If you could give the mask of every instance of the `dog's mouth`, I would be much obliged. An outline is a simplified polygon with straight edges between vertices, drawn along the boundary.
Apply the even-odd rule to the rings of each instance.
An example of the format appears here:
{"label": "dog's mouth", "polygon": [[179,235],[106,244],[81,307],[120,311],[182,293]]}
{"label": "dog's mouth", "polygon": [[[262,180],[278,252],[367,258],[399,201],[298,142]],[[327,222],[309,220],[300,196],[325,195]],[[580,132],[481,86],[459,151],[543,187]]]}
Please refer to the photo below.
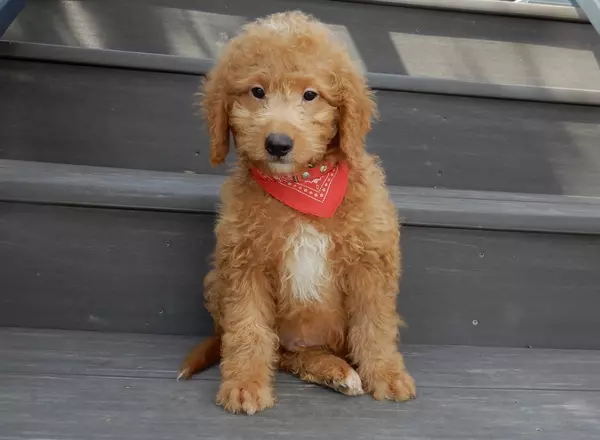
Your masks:
{"label": "dog's mouth", "polygon": [[270,154],[267,154],[266,162],[267,168],[273,173],[279,174],[290,173],[294,171],[295,167],[293,160],[292,154],[291,152],[282,156],[278,156]]}
{"label": "dog's mouth", "polygon": [[267,161],[270,165],[272,163],[279,164],[289,164],[293,163],[293,161],[291,155],[292,154],[288,154],[284,156],[267,155]]}
{"label": "dog's mouth", "polygon": [[268,160],[267,166],[272,173],[279,174],[283,174],[292,173],[295,168],[294,164],[289,160],[285,160],[282,158],[273,157]]}

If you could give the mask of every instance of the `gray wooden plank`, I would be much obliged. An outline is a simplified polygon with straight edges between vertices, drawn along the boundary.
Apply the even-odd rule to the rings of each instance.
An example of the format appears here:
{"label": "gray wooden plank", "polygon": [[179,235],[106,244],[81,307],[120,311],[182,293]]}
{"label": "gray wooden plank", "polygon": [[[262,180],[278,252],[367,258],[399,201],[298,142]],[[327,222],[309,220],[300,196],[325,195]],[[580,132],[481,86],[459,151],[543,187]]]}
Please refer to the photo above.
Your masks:
{"label": "gray wooden plank", "polygon": [[436,9],[496,15],[504,15],[514,17],[527,17],[554,20],[561,20],[585,23],[589,22],[585,14],[579,7],[571,7],[576,4],[574,0],[546,0],[518,2],[511,0],[500,0],[483,2],[479,0],[462,0],[458,2],[454,0],[333,0],[345,3],[355,3],[431,9]]}
{"label": "gray wooden plank", "polygon": [[[0,159],[0,200],[61,205],[122,208],[198,213],[215,213],[219,202],[219,191],[224,178],[220,176],[122,169],[36,162],[13,161]],[[589,234],[600,234],[600,198],[568,196],[517,194],[477,191],[447,190],[390,186],[389,191],[404,224],[414,226],[429,226],[484,229]]]}
{"label": "gray wooden plank", "polygon": [[214,64],[214,60],[210,59],[178,56],[167,54],[160,54],[124,51],[109,49],[92,49],[81,47],[13,41],[6,41],[0,40],[0,58],[5,59],[25,60],[102,67],[113,67],[146,71],[169,73],[177,73],[195,75],[206,75]]}
{"label": "gray wooden plank", "polygon": [[213,403],[219,382],[203,380],[179,383],[173,380],[44,376],[37,377],[6,374],[0,377],[0,407],[3,419],[0,435],[8,439],[58,438],[62,440],[89,439],[225,439],[321,439],[325,437],[361,439],[473,439],[506,440],[537,438],[554,439],[588,440],[600,436],[600,392],[496,390],[433,388],[421,388],[417,400],[403,404],[374,402],[369,396],[351,398],[314,386],[297,383],[278,383],[277,388],[278,405],[267,412],[250,417],[227,415]]}
{"label": "gray wooden plank", "polygon": [[[366,72],[367,83],[374,90],[410,92],[460,96],[581,105],[600,106],[600,90],[574,89],[536,85],[502,84],[441,78],[437,78],[429,74],[433,69],[427,67],[417,76]],[[57,45],[8,41],[0,41],[0,58],[101,67],[120,68],[167,73],[199,75],[206,75],[214,63],[212,59],[186,57],[171,55],[121,51],[108,49],[94,49]],[[448,47],[441,47],[442,52],[448,52]],[[503,64],[508,62],[501,56]]]}
{"label": "gray wooden plank", "polygon": [[371,150],[380,156],[389,177],[389,183],[393,185],[478,190],[551,194],[596,195],[598,186],[592,189],[591,184],[599,175],[592,163],[600,152],[597,147],[600,127],[591,120],[599,117],[594,109],[582,107],[418,94],[381,92],[377,96],[382,113],[381,120],[375,127],[368,140]]}
{"label": "gray wooden plank", "polygon": [[[576,89],[542,86],[502,84],[441,78],[429,75],[430,69],[426,68],[419,76],[375,73],[366,73],[367,83],[373,90],[396,91],[515,100],[581,105],[600,106],[600,90]],[[8,41],[0,41],[0,58],[101,67],[121,68],[155,72],[198,75],[206,75],[214,63],[212,59],[186,57],[171,55],[121,51],[108,49],[94,49],[57,45]],[[447,47],[441,47],[442,52],[447,52]]]}
{"label": "gray wooden plank", "polygon": [[[186,0],[152,1],[65,2],[55,1],[32,1],[17,22],[7,33],[6,39],[43,43],[211,58],[216,54],[222,39],[233,36],[245,21],[277,11],[300,9],[313,14],[335,27],[349,43],[356,59],[361,61],[369,72],[435,76],[442,78],[486,82],[591,89],[598,89],[600,78],[596,60],[599,52],[600,44],[592,26],[583,24],[412,8],[306,0],[266,0],[254,5],[242,0],[231,1],[225,4],[217,0],[199,2]],[[545,9],[535,5],[500,5],[499,7],[518,9]],[[132,27],[127,19],[135,15],[137,26]],[[424,58],[423,53],[433,54]]]}
{"label": "gray wooden plank", "polygon": [[[369,149],[380,156],[392,185],[478,190],[597,196],[600,185],[600,125],[600,108],[394,92],[380,92],[377,97],[382,116],[369,137]],[[14,61],[5,61],[0,72],[0,84],[4,98],[0,103],[0,117],[4,123],[0,135],[0,158],[7,159],[180,172],[187,171],[210,174],[226,173],[226,168],[211,169],[208,160],[206,132],[200,119],[194,115],[193,98],[199,80],[193,76]]]}
{"label": "gray wooden plank", "polygon": [[182,173],[73,165],[38,162],[13,161],[0,159],[0,200],[52,204],[59,204],[80,206],[115,207],[197,213],[207,212],[212,213],[216,212],[219,200],[219,191],[225,177],[204,174]]}
{"label": "gray wooden plank", "polygon": [[[4,97],[0,102],[0,114],[4,121],[0,144],[0,154],[5,158],[29,158],[40,161],[176,171],[209,171],[207,151],[202,149],[206,136],[201,119],[195,115],[194,97],[201,79],[192,76],[91,68],[29,63],[18,66],[4,60],[0,74],[0,84]],[[32,145],[47,140],[45,147]]]}
{"label": "gray wooden plank", "polygon": [[[68,208],[52,212],[41,206],[26,208],[32,221],[47,219],[33,229],[17,219],[24,208],[11,203],[0,206],[0,240],[4,257],[14,262],[0,268],[1,278],[6,280],[2,290],[0,320],[3,324],[19,326],[28,322],[38,327],[76,328],[100,330],[173,333],[210,332],[212,324],[202,305],[202,280],[208,268],[208,260],[214,246],[213,215],[154,214],[120,210],[116,211]],[[15,275],[10,282],[6,278],[12,271]]]}
{"label": "gray wooden plank", "polygon": [[[436,71],[436,66],[428,66],[414,76],[393,74],[367,73],[366,77],[369,85],[374,91],[391,91],[410,92],[443,95],[473,97],[564,104],[600,106],[600,91],[584,89],[572,89],[543,86],[522,85],[482,82],[480,77],[469,81],[436,77],[431,73]],[[447,52],[449,48],[441,46],[440,51]]]}
{"label": "gray wooden plank", "polygon": [[[206,334],[212,330],[201,297],[201,283],[213,245],[213,216],[142,211],[114,210],[2,203],[0,209],[0,276],[3,281],[3,293],[0,299],[0,325],[72,329],[189,334]],[[600,280],[600,236],[486,231],[420,227],[405,227],[403,231],[404,273],[398,307],[410,326],[402,334],[407,343],[452,344],[564,348],[600,348],[597,335],[600,330],[597,314]]]}
{"label": "gray wooden plank", "polygon": [[[189,349],[200,341],[199,337],[48,330],[13,328],[0,328],[0,375],[10,374],[64,376],[84,376],[134,378],[174,379],[179,365]],[[497,348],[483,347],[407,345],[401,347],[407,366],[421,387],[448,387],[508,389],[600,391],[600,351]],[[220,380],[217,367],[195,376],[194,380]],[[297,383],[297,379],[289,375],[281,374],[276,381],[283,383]]]}

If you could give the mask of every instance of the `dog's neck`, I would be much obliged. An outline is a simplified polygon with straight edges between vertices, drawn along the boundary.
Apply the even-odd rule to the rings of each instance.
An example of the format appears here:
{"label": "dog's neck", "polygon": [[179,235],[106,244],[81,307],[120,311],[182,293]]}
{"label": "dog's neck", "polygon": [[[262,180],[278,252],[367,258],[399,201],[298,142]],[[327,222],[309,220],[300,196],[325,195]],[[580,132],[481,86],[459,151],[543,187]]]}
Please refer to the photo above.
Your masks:
{"label": "dog's neck", "polygon": [[330,172],[335,168],[339,162],[337,157],[333,156],[323,158],[322,160],[314,163],[310,163],[303,167],[296,169],[287,170],[285,167],[278,165],[288,165],[275,163],[267,165],[267,169],[266,170],[256,167],[250,167],[253,168],[258,168],[263,174],[274,177],[278,177],[300,182],[306,180],[312,180]]}
{"label": "dog's neck", "polygon": [[332,217],[343,199],[347,189],[349,169],[347,162],[329,159],[314,164],[310,164],[294,173],[286,174],[279,174],[265,173],[253,166],[248,170],[253,179],[260,187],[277,200],[300,212],[318,217]]}

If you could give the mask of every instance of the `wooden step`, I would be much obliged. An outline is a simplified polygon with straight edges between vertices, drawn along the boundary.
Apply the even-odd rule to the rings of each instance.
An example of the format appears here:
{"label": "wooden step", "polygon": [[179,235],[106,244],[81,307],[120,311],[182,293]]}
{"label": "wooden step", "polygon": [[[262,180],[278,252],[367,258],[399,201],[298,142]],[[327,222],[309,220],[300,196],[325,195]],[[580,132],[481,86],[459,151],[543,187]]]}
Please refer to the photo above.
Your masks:
{"label": "wooden step", "polygon": [[[392,185],[451,189],[600,196],[600,125],[600,107],[465,96],[445,94],[381,90],[377,95],[382,117],[368,138],[369,149],[380,156]],[[208,163],[206,130],[197,116],[193,94],[198,90],[199,80],[195,75],[24,61],[4,60],[0,72],[0,86],[4,91],[0,106],[3,128],[0,132],[0,159],[8,159],[179,172],[224,173],[227,168],[211,169]],[[600,101],[598,90],[582,92],[587,99]],[[508,87],[513,96],[516,89]]]}
{"label": "wooden step", "polygon": [[[203,307],[201,285],[214,244],[214,209],[221,177],[212,176],[3,161],[0,170],[0,251],[3,294],[0,300],[0,325],[50,328],[184,334],[210,334],[212,323]],[[600,204],[595,198],[466,192],[391,187],[400,215],[406,219],[403,231],[404,271],[398,308],[410,325],[403,338],[412,343],[487,345],[520,347],[599,348],[597,315],[600,250]]]}
{"label": "wooden step", "polygon": [[322,437],[420,440],[424,438],[438,440],[477,438],[505,439],[542,437],[549,440],[589,440],[600,436],[600,352],[573,350],[510,349],[432,346],[407,346],[402,349],[408,366],[419,386],[417,400],[403,404],[375,402],[368,396],[346,397],[314,385],[305,384],[290,375],[278,375],[276,384],[277,407],[252,417],[226,415],[214,402],[219,383],[218,370],[212,369],[186,382],[176,382],[175,377],[180,360],[198,338],[168,336],[27,330],[0,328],[0,406],[3,410],[2,436],[13,439],[54,438],[59,439],[182,439],[241,439],[269,438],[312,439]]}
{"label": "wooden step", "polygon": [[[419,0],[344,1],[266,0],[257,5],[238,0],[225,3],[213,0],[195,6],[180,0],[165,5],[111,0],[103,2],[32,0],[0,44],[0,57],[4,59],[0,75],[0,86],[6,91],[0,104],[0,119],[5,123],[0,136],[0,158],[179,172],[215,173],[208,167],[205,132],[193,111],[199,79],[209,68],[222,43],[236,33],[246,21],[276,11],[298,8],[316,15],[340,34],[366,72],[370,84],[377,92],[382,117],[369,138],[369,148],[382,157],[392,185],[437,188],[543,194],[599,196],[600,165],[600,74],[594,54],[600,52],[600,39],[579,8],[473,0],[462,2]],[[132,15],[136,17],[136,27],[129,26]]]}
{"label": "wooden step", "polygon": [[[172,0],[168,2],[125,2],[118,0],[93,1],[31,0],[5,38],[9,40],[91,48],[175,55],[194,58],[214,58],[223,42],[235,35],[244,23],[274,12],[299,9],[312,14],[332,27],[348,45],[354,58],[367,72],[422,76],[468,81],[599,90],[600,76],[594,55],[600,47],[600,39],[582,11],[576,8],[475,0],[416,0],[354,1],[264,0],[251,4],[244,0],[190,2],[183,0]],[[131,26],[131,17],[135,17],[136,26]]]}
{"label": "wooden step", "polygon": [[[215,214],[219,199],[219,189],[226,177],[189,172],[179,173],[8,160],[0,160],[0,201],[6,201],[68,206],[114,208],[201,214],[206,213]],[[388,189],[404,225],[528,232],[551,232],[577,234],[600,234],[600,198],[592,197],[507,193],[392,186]]]}

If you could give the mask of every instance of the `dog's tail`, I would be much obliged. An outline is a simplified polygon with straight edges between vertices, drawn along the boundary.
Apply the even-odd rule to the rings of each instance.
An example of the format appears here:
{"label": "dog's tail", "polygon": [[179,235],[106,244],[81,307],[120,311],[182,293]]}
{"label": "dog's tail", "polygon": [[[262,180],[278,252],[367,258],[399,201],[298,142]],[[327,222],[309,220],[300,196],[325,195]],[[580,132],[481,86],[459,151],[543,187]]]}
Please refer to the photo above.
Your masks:
{"label": "dog's tail", "polygon": [[191,350],[181,366],[177,380],[191,378],[196,373],[218,363],[220,359],[221,338],[218,336],[211,336],[197,345]]}

